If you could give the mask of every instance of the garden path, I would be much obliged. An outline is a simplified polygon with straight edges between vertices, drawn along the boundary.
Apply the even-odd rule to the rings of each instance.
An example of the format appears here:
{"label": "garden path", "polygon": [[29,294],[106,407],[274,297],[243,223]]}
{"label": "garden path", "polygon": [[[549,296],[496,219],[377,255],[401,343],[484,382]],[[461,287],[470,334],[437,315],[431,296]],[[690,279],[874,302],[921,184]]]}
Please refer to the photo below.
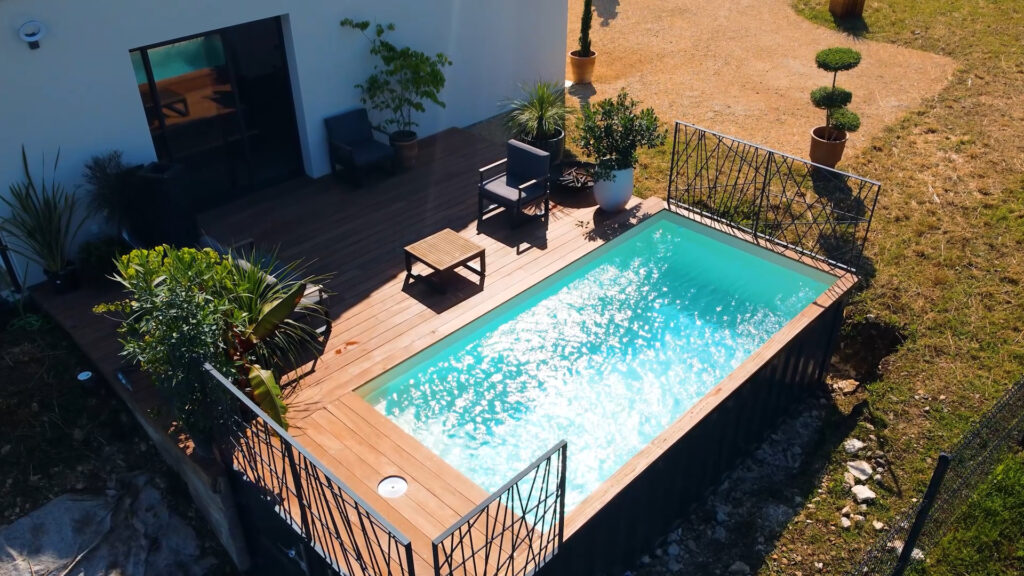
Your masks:
{"label": "garden path", "polygon": [[[803,158],[807,156],[810,129],[822,123],[823,114],[809,103],[809,91],[830,81],[828,74],[815,68],[814,54],[829,46],[852,46],[864,56],[858,69],[840,74],[839,84],[855,93],[851,108],[862,117],[862,129],[849,140],[848,150],[859,151],[886,127],[939,92],[951,77],[956,62],[946,57],[862,39],[817,26],[795,13],[788,0],[732,0],[727,3],[703,0],[603,0],[594,3],[597,11],[593,20],[592,45],[598,56],[593,86],[574,86],[569,93],[593,100],[612,96],[624,87],[646,106],[652,106],[664,121],[682,120]],[[568,50],[576,49],[582,0],[569,0]]]}

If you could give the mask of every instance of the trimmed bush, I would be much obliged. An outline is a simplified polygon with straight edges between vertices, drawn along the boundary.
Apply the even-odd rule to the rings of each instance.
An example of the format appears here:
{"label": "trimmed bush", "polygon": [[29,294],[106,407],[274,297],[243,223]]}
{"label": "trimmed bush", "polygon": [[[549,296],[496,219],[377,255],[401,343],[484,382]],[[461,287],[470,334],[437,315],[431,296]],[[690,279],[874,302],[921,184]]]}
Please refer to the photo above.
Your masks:
{"label": "trimmed bush", "polygon": [[818,68],[833,73],[832,86],[822,86],[813,90],[810,95],[811,102],[816,107],[826,111],[825,125],[827,129],[826,140],[841,140],[837,132],[856,132],[860,126],[860,118],[846,107],[852,100],[853,96],[851,92],[835,85],[838,72],[850,70],[858,66],[861,60],[861,55],[856,51],[849,48],[834,47],[819,51],[815,58]]}
{"label": "trimmed bush", "polygon": [[861,60],[861,56],[859,52],[849,48],[839,47],[833,47],[818,52],[816,56],[816,63],[819,68],[826,71],[836,73],[842,71],[848,71],[858,66]]}

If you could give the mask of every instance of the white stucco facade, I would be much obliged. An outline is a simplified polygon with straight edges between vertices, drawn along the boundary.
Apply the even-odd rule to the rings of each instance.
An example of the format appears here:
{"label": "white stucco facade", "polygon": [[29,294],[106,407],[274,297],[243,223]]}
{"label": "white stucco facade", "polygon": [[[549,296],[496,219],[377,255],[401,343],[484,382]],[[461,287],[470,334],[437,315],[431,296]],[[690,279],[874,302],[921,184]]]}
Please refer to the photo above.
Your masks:
{"label": "white stucco facade", "polygon": [[[315,178],[329,172],[323,118],[359,104],[359,92],[352,86],[367,76],[373,64],[365,37],[338,25],[344,16],[397,25],[391,40],[431,53],[444,52],[455,64],[446,70],[447,85],[442,95],[447,109],[432,107],[419,119],[421,136],[453,126],[463,126],[496,114],[501,101],[515,95],[519,84],[540,79],[560,81],[563,77],[567,9],[566,0],[217,0],[88,0],[1,0],[0,13],[0,193],[5,193],[9,183],[21,177],[20,148],[23,143],[33,160],[45,152],[50,159],[59,146],[62,154],[59,178],[70,187],[78,184],[83,164],[94,154],[120,148],[129,162],[142,163],[157,159],[129,55],[131,49],[260,19],[281,16],[305,172]],[[18,36],[18,27],[28,19],[43,22],[48,30],[38,50],[30,50]]]}

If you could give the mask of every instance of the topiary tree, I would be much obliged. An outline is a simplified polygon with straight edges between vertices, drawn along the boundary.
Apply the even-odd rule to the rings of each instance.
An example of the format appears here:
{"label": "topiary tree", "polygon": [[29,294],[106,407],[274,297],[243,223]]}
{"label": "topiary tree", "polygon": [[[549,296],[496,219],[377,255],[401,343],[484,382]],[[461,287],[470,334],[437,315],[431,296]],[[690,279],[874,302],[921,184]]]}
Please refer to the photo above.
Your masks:
{"label": "topiary tree", "polygon": [[858,116],[847,108],[853,97],[851,92],[836,85],[838,72],[850,70],[858,66],[861,60],[860,53],[850,48],[834,47],[818,52],[815,59],[818,68],[834,74],[831,86],[821,86],[811,92],[810,97],[812,104],[816,107],[826,111],[826,139],[831,141],[840,140],[838,132],[856,132],[860,126],[860,120]]}
{"label": "topiary tree", "polygon": [[592,24],[592,18],[593,14],[592,5],[592,0],[584,0],[581,21],[581,31],[579,39],[579,57],[588,57],[593,56],[591,45],[590,32]]}

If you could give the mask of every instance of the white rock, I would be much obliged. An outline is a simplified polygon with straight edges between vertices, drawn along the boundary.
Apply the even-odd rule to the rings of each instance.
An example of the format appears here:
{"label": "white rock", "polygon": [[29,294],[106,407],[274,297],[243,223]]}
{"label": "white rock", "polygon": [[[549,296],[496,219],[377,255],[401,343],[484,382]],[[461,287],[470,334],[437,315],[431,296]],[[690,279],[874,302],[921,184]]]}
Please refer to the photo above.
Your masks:
{"label": "white rock", "polygon": [[849,529],[852,525],[852,523],[850,519],[846,517],[841,517],[840,522],[841,527],[845,529]]}
{"label": "white rock", "polygon": [[746,564],[741,561],[736,561],[729,567],[728,572],[731,574],[737,574],[741,575],[746,574],[750,574],[750,568]]}
{"label": "white rock", "polygon": [[841,515],[844,516],[849,516],[851,513],[851,509],[849,505],[846,505],[841,511]]}
{"label": "white rock", "polygon": [[852,461],[847,463],[847,469],[857,479],[862,481],[871,477],[873,473],[873,469],[869,463],[860,459],[859,461]]}
{"label": "white rock", "polygon": [[872,525],[875,530],[880,531],[884,529],[885,525],[881,522],[877,520],[873,521],[872,520]]}
{"label": "white rock", "polygon": [[858,507],[859,510],[863,512],[865,512],[868,510],[868,506],[865,504],[859,504]]}
{"label": "white rock", "polygon": [[861,503],[873,501],[878,496],[871,489],[863,485],[856,485],[851,489],[857,503]]}
{"label": "white rock", "polygon": [[854,515],[850,516],[850,518],[853,522],[857,524],[861,524],[865,522],[865,520],[866,520],[864,516],[857,514],[859,515]]}
{"label": "white rock", "polygon": [[674,557],[679,555],[681,551],[679,546],[674,543],[668,547],[667,551],[670,556]]}
{"label": "white rock", "polygon": [[862,449],[866,447],[866,444],[858,439],[854,438],[849,438],[844,443],[844,450],[849,454],[854,454],[858,452]]}
{"label": "white rock", "polygon": [[844,481],[847,486],[852,487],[856,485],[856,478],[851,472],[847,471],[844,474]]}

